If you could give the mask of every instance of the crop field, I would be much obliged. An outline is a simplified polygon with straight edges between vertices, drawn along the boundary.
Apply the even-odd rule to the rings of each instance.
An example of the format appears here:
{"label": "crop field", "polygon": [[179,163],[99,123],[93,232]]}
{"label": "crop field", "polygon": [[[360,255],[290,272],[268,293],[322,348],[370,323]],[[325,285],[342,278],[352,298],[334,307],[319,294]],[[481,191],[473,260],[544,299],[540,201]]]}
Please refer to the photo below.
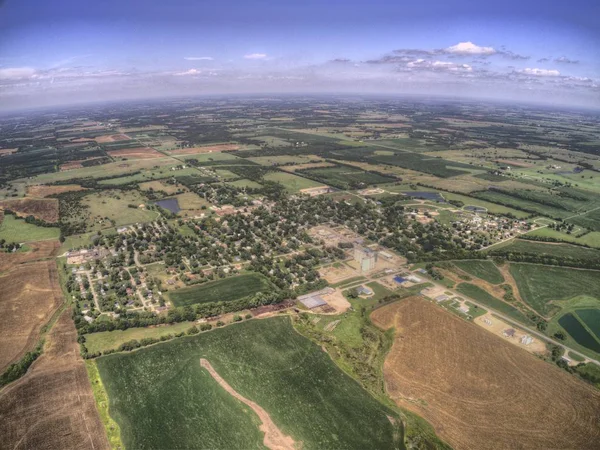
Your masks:
{"label": "crop field", "polygon": [[565,218],[573,215],[573,213],[563,208],[541,204],[532,200],[528,200],[510,195],[508,193],[488,190],[489,191],[484,191],[474,192],[472,195],[478,198],[492,202],[498,203],[506,206],[538,214],[549,217],[558,218]]}
{"label": "crop field", "polygon": [[559,258],[568,258],[573,260],[592,261],[598,261],[600,264],[600,250],[592,249],[574,245],[555,243],[547,243],[520,239],[516,239],[511,241],[506,245],[496,247],[492,250],[492,254],[497,248],[503,252],[510,252],[516,254],[522,253],[525,254],[539,255],[541,254]]}
{"label": "crop field", "polygon": [[288,155],[280,155],[276,156],[263,156],[248,158],[250,160],[258,164],[268,166],[279,165],[303,164],[307,163],[312,159],[308,156],[300,155],[296,156]]}
{"label": "crop field", "polygon": [[325,184],[343,189],[363,187],[374,184],[383,183],[388,183],[395,180],[393,178],[377,174],[364,171],[354,167],[346,166],[336,166],[332,167],[305,169],[300,172]]}
{"label": "crop field", "polygon": [[229,185],[241,188],[247,188],[258,189],[262,188],[262,185],[254,181],[247,179],[242,179],[238,180],[226,182],[226,184]]}
{"label": "crop field", "polygon": [[478,278],[480,278],[492,284],[500,284],[504,282],[504,278],[496,266],[492,261],[482,260],[466,260],[464,261],[455,261],[452,263],[462,270]]}
{"label": "crop field", "polygon": [[303,177],[284,172],[270,172],[264,175],[263,179],[269,181],[277,182],[281,184],[285,187],[288,192],[292,193],[296,193],[304,189],[322,186],[322,183],[317,182]]}
{"label": "crop field", "polygon": [[38,241],[45,240],[55,240],[59,238],[60,233],[59,228],[51,227],[42,227],[27,223],[22,219],[16,218],[12,215],[6,214],[0,225],[0,239],[4,239],[8,242],[17,242],[17,243]]}
{"label": "crop field", "polygon": [[538,236],[544,238],[550,238],[582,245],[586,245],[595,248],[600,248],[600,232],[591,232],[579,237],[578,237],[577,233],[569,234],[554,230],[547,227],[535,230],[529,233],[530,236]]}
{"label": "crop field", "polygon": [[84,362],[80,356],[76,330],[71,319],[71,311],[65,310],[50,332],[43,353],[30,368],[26,375],[4,388],[0,393],[0,434],[3,448],[88,449],[108,449],[109,445],[98,414]]}
{"label": "crop field", "polygon": [[133,183],[137,183],[155,180],[160,180],[173,177],[179,179],[188,176],[194,176],[198,175],[198,171],[193,168],[189,168],[178,170],[171,170],[173,166],[167,166],[165,167],[155,168],[148,170],[142,170],[138,173],[122,176],[124,177],[112,178],[99,181],[99,184],[109,186],[113,185],[115,186]]}
{"label": "crop field", "polygon": [[468,283],[462,283],[457,286],[456,290],[461,293],[505,315],[514,319],[515,320],[525,324],[530,324],[530,321],[525,314],[524,314],[516,308],[511,305],[496,298],[478,286]]}
{"label": "crop field", "polygon": [[475,168],[471,165],[462,163],[423,155],[415,153],[401,152],[397,152],[392,155],[376,155],[369,158],[383,164],[394,165],[413,170],[437,176],[441,178],[447,178],[467,174]]}
{"label": "crop field", "polygon": [[38,199],[26,198],[22,199],[8,200],[0,201],[0,208],[8,209],[16,213],[20,217],[34,216],[34,217],[50,223],[56,223],[59,217],[58,206],[58,199]]}
{"label": "crop field", "polygon": [[175,306],[184,306],[201,303],[218,302],[226,302],[235,300],[274,288],[261,274],[250,273],[236,276],[168,292],[168,296]]}
{"label": "crop field", "polygon": [[587,295],[596,298],[600,297],[600,271],[584,270],[532,264],[510,263],[510,272],[516,282],[522,298],[533,308],[540,313],[547,316],[556,313],[559,306],[553,301],[566,300],[582,295]]}
{"label": "crop field", "polygon": [[338,448],[388,448],[401,447],[401,432],[387,417],[395,418],[395,413],[381,405],[352,379],[343,373],[319,347],[296,332],[287,317],[244,322],[213,331],[152,346],[127,354],[115,354],[97,359],[97,366],[109,396],[111,415],[120,426],[125,448],[261,448],[263,440],[259,417],[222,387],[200,363],[201,358],[207,360],[218,374],[239,394],[263,408],[279,430],[305,449]]}
{"label": "crop field", "polygon": [[[31,242],[24,245],[19,251],[12,253],[0,253],[0,272],[3,272],[26,262],[54,257],[58,254],[59,240],[45,240],[47,241]],[[24,247],[26,251],[22,251]]]}
{"label": "crop field", "polygon": [[114,158],[125,159],[152,159],[161,158],[165,155],[149,147],[135,147],[133,148],[125,148],[117,150],[107,150],[107,152],[110,156]]}
{"label": "crop field", "polygon": [[455,200],[462,201],[465,206],[478,206],[486,208],[488,212],[499,214],[505,214],[509,213],[513,215],[517,218],[524,218],[529,216],[531,214],[519,210],[483,200],[481,199],[459,194],[446,192],[441,192],[446,200]]}
{"label": "crop field", "polygon": [[58,185],[54,186],[42,185],[32,185],[27,187],[27,195],[31,197],[43,198],[51,195],[58,194],[66,192],[79,191],[83,189],[81,186],[73,184],[74,185]]}
{"label": "crop field", "polygon": [[596,232],[600,232],[600,207],[587,213],[583,215],[578,216],[568,219],[568,222],[575,224]]}
{"label": "crop field", "polygon": [[49,319],[62,302],[62,297],[58,283],[56,265],[53,261],[17,265],[0,277],[0,329],[3,333],[0,342],[0,374],[10,364],[22,357],[27,352],[34,348],[42,327]]}
{"label": "crop field", "polygon": [[[584,327],[580,318],[579,314],[567,313],[558,320],[559,325],[580,345],[600,354],[600,341]],[[592,310],[596,312],[600,312],[599,310]]]}
{"label": "crop field", "polygon": [[394,327],[396,331],[394,344],[384,364],[384,374],[389,394],[398,405],[419,414],[431,423],[440,437],[458,449],[522,448],[534,449],[563,448],[594,448],[600,437],[600,391],[475,325],[458,318],[440,308],[418,298],[409,298],[376,310],[371,317],[375,324],[386,329]]}
{"label": "crop field", "polygon": [[240,148],[239,144],[229,143],[221,143],[223,144],[218,144],[189,148],[184,148],[176,149],[171,151],[172,154],[181,155],[188,155],[205,154],[216,153],[226,151],[239,150]]}

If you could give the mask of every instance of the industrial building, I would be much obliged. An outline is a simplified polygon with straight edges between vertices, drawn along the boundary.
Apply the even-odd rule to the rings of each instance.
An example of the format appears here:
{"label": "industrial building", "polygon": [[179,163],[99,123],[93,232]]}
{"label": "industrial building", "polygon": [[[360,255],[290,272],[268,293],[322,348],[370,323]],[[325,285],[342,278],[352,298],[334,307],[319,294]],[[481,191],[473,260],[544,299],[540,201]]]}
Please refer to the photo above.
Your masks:
{"label": "industrial building", "polygon": [[371,249],[364,247],[357,246],[354,250],[354,258],[360,265],[360,269],[362,273],[367,272],[375,269],[377,261],[377,252]]}

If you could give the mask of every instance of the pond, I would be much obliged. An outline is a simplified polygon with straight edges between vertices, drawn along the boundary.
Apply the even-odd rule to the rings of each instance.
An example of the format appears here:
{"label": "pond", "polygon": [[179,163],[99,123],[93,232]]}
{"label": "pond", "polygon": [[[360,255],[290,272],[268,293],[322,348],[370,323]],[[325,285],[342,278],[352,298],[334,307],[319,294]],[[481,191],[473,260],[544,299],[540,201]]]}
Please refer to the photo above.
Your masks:
{"label": "pond", "polygon": [[168,210],[175,214],[177,214],[181,209],[179,206],[177,198],[170,198],[166,199],[163,199],[156,202],[156,205],[160,206],[160,207]]}
{"label": "pond", "polygon": [[407,191],[402,194],[415,198],[422,199],[440,202],[445,204],[445,201],[441,194],[437,192],[417,191]]}
{"label": "pond", "polygon": [[469,205],[464,207],[465,210],[470,211],[477,213],[486,213],[487,211],[487,209],[483,207],[471,205]]}

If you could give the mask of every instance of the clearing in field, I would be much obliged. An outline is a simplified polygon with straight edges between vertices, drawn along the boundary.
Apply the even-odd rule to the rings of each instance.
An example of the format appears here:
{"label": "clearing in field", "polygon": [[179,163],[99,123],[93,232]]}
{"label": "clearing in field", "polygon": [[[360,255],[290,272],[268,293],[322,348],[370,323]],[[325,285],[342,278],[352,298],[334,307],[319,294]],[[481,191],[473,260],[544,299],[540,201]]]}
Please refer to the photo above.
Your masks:
{"label": "clearing in field", "polygon": [[120,426],[125,448],[261,448],[265,437],[260,430],[261,420],[250,407],[227,392],[199,362],[201,357],[208,360],[218,375],[241,396],[263,408],[278,429],[304,449],[339,448],[375,449],[401,446],[402,433],[387,417],[395,418],[396,414],[379,403],[353,380],[342,372],[318,346],[294,331],[289,318],[280,317],[262,320],[252,320],[206,333],[151,346],[128,354],[114,354],[95,360],[109,396],[111,415]]}
{"label": "clearing in field", "polygon": [[76,330],[72,321],[70,311],[65,309],[49,334],[43,353],[22,378],[12,383],[0,391],[0,434],[3,448],[18,449],[61,449],[104,450],[110,448],[99,417],[83,360],[80,356]]}
{"label": "clearing in field", "polygon": [[492,284],[499,284],[504,282],[504,278],[496,266],[492,261],[482,260],[465,260],[463,261],[454,261],[454,264],[460,269],[478,278],[480,278]]}
{"label": "clearing in field", "polygon": [[105,143],[110,143],[114,142],[131,140],[132,139],[128,136],[124,134],[116,134],[114,135],[107,135],[99,136],[95,138],[95,141],[100,144]]}
{"label": "clearing in field", "polygon": [[137,147],[135,148],[129,148],[118,150],[108,150],[107,152],[111,157],[115,158],[138,159],[154,159],[166,156],[150,147]]}
{"label": "clearing in field", "polygon": [[199,303],[220,302],[227,302],[236,300],[261,292],[275,289],[268,280],[259,274],[250,273],[236,276],[168,292],[168,297],[175,306],[186,306]]}
{"label": "clearing in field", "polygon": [[74,184],[70,185],[58,185],[54,186],[46,185],[32,185],[27,187],[27,195],[31,197],[43,198],[47,197],[51,195],[60,194],[66,192],[78,191],[86,189],[79,185]]}
{"label": "clearing in field", "polygon": [[0,343],[0,374],[10,364],[18,360],[28,351],[32,350],[37,342],[41,329],[46,323],[62,302],[56,266],[53,260],[19,265],[0,276],[0,332],[2,336]]}
{"label": "clearing in field", "polygon": [[24,199],[6,200],[0,201],[0,208],[10,210],[16,213],[20,217],[33,216],[46,222],[53,223],[57,222],[59,217],[58,204],[58,199],[40,199],[26,198]]}
{"label": "clearing in field", "polygon": [[545,316],[553,316],[563,305],[559,306],[555,301],[568,300],[581,295],[586,295],[600,299],[600,271],[574,269],[570,268],[521,263],[510,263],[510,272],[515,280],[522,298],[534,309]]}
{"label": "clearing in field", "polygon": [[391,351],[384,364],[384,371],[388,392],[398,405],[420,414],[432,424],[440,436],[457,449],[480,449],[513,448],[543,449],[554,448],[585,449],[595,447],[600,437],[600,392],[558,368],[539,359],[472,324],[458,318],[433,305],[418,298],[409,298],[376,310],[371,319],[382,328],[395,328],[395,340]]}
{"label": "clearing in field", "polygon": [[0,239],[3,239],[8,242],[13,242],[20,243],[47,240],[58,240],[60,233],[59,227],[42,227],[25,222],[25,220],[17,218],[9,214],[5,214],[0,226]]}

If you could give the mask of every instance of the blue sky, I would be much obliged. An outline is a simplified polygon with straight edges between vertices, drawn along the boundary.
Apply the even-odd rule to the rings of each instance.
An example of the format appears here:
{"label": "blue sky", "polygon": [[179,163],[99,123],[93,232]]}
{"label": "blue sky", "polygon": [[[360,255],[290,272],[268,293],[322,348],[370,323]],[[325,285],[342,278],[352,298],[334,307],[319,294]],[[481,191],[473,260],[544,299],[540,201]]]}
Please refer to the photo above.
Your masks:
{"label": "blue sky", "polygon": [[227,93],[334,92],[421,94],[540,101],[561,105],[600,106],[600,2],[591,0],[558,1],[513,0],[489,2],[460,0],[382,1],[285,1],[106,0],[94,2],[81,0],[0,0],[0,107],[9,108],[96,100]]}

